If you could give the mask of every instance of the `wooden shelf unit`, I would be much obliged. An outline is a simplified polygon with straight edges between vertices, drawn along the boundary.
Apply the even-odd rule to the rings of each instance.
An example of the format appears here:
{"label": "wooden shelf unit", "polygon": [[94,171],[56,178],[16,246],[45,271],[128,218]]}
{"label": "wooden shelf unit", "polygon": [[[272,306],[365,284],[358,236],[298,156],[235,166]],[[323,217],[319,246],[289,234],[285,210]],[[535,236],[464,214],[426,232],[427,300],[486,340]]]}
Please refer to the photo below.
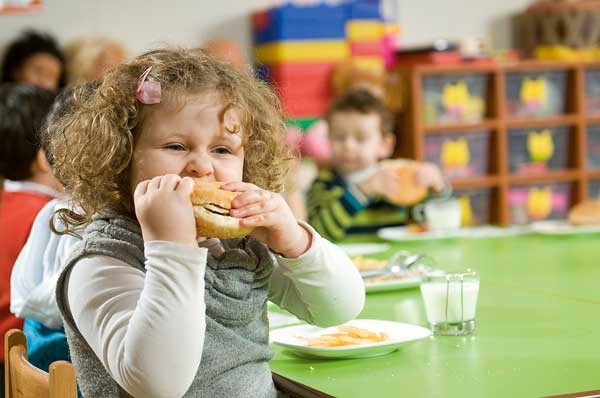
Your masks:
{"label": "wooden shelf unit", "polygon": [[[585,71],[591,69],[600,69],[600,63],[522,61],[521,62],[480,65],[420,65],[409,67],[398,67],[392,73],[399,75],[397,81],[405,83],[399,89],[404,98],[405,110],[399,117],[397,156],[425,160],[425,137],[430,134],[465,133],[490,131],[489,176],[450,180],[455,188],[462,189],[489,187],[493,192],[490,218],[492,222],[504,225],[510,224],[510,211],[508,201],[508,193],[511,186],[536,183],[563,182],[572,183],[571,204],[582,200],[588,196],[588,183],[592,180],[600,180],[600,169],[587,169],[587,126],[595,124],[600,125],[600,114],[590,115],[586,114]],[[446,76],[449,75],[487,75],[486,113],[482,120],[473,123],[437,124],[426,124],[423,120],[423,79],[429,76]],[[552,171],[538,174],[520,175],[511,173],[509,163],[509,130],[523,128],[555,127],[566,126],[569,132],[568,170]],[[565,114],[546,117],[527,118],[511,117],[507,114],[506,77],[512,73],[525,72],[548,72],[553,71],[566,71],[565,96]]]}

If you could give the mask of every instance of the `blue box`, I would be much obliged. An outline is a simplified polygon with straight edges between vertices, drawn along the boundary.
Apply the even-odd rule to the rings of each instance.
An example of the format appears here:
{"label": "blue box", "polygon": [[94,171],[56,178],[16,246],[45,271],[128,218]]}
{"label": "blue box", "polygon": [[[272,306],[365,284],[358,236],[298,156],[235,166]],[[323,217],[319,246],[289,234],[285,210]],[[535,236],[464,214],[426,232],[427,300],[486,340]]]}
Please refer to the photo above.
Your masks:
{"label": "blue box", "polygon": [[334,5],[324,4],[305,6],[290,4],[285,4],[281,6],[272,8],[265,11],[253,13],[252,18],[252,25],[255,44],[287,40],[307,40],[324,39],[345,40],[345,26],[348,12],[346,4]]}
{"label": "blue box", "polygon": [[364,0],[362,1],[353,1],[348,4],[348,19],[382,19],[381,9],[381,5],[379,0]]}

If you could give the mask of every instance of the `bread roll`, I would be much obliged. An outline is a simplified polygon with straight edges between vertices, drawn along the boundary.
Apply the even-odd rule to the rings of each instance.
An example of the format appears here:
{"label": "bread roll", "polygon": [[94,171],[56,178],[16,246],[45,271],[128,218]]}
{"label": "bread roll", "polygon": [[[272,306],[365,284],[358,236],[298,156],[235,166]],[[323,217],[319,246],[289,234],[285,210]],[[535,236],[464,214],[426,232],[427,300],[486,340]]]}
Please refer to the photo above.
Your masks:
{"label": "bread roll", "polygon": [[413,166],[416,162],[400,159],[396,160],[389,160],[382,163],[382,167],[393,167],[396,171],[400,179],[401,190],[397,196],[388,198],[392,203],[401,206],[410,206],[422,201],[426,198],[428,191],[427,187],[418,183],[416,170]]}
{"label": "bread roll", "polygon": [[202,237],[229,238],[233,238],[245,236],[252,232],[253,228],[240,226],[240,220],[229,215],[232,200],[242,192],[235,192],[219,189],[225,183],[221,182],[208,182],[196,181],[191,197],[196,222],[197,234]]}
{"label": "bread roll", "polygon": [[600,200],[588,200],[578,204],[569,211],[568,218],[569,222],[573,225],[600,225]]}

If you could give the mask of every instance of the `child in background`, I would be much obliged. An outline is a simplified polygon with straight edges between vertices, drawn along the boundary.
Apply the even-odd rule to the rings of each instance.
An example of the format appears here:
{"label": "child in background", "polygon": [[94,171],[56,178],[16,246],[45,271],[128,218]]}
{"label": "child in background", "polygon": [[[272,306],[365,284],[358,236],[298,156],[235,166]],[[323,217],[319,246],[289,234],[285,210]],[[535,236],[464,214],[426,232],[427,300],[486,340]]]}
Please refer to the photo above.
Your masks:
{"label": "child in background", "polygon": [[22,35],[8,45],[3,58],[1,66],[2,75],[1,82],[18,82],[30,84],[52,91],[57,91],[66,85],[66,71],[64,57],[56,42],[51,36],[33,31],[25,31]]}
{"label": "child in background", "polygon": [[[273,356],[268,340],[267,299],[312,324],[324,326],[345,322],[358,314],[364,302],[364,285],[349,258],[337,247],[323,239],[306,224],[297,222],[277,190],[281,189],[289,156],[284,141],[284,128],[276,95],[265,85],[200,51],[156,50],[115,68],[106,76],[97,93],[64,119],[50,138],[50,149],[55,159],[55,170],[72,196],[73,210],[58,211],[69,227],[87,224],[82,242],[75,247],[57,283],[57,303],[62,316],[82,395],[96,397],[118,397],[127,393],[136,397],[276,397],[268,362]],[[190,195],[194,184],[193,179],[227,182],[222,189],[242,192],[232,203],[231,215],[239,218],[242,226],[257,227],[250,237],[224,240],[197,236]]]}
{"label": "child in background", "polygon": [[[11,292],[10,311],[18,317],[25,319],[23,330],[27,338],[29,361],[38,368],[48,371],[49,365],[56,360],[70,360],[66,338],[55,297],[56,281],[65,264],[70,250],[79,239],[71,235],[59,235],[50,230],[49,221],[54,211],[67,207],[66,199],[53,199],[44,206],[35,219],[28,239],[15,263],[11,278]],[[99,85],[93,82],[77,86],[72,86],[62,91],[55,100],[44,127],[46,140],[50,137],[60,119],[73,111],[76,103],[91,95]],[[42,141],[42,146],[51,165],[55,162],[47,149],[47,142]],[[55,225],[59,230],[65,229],[60,220],[56,220]]]}
{"label": "child in background", "polygon": [[116,66],[124,62],[128,56],[128,51],[122,44],[114,40],[102,37],[92,38],[77,40],[69,44],[65,47],[65,55],[67,62],[67,70],[70,85],[91,82],[98,82],[102,81],[107,72]]}
{"label": "child in background", "polygon": [[[0,333],[3,337],[5,332],[12,328],[21,328],[24,322],[10,313],[10,282],[11,272],[18,255],[27,240],[34,218],[44,205],[59,194],[60,184],[54,177],[47,161],[40,147],[38,137],[39,130],[55,96],[50,92],[34,86],[10,83],[0,85],[0,175],[5,179],[4,188],[0,193]],[[4,366],[4,338],[0,343],[0,368]]]}
{"label": "child in background", "polygon": [[[343,239],[347,234],[373,232],[382,227],[405,224],[408,220],[407,209],[391,204],[388,198],[395,197],[398,190],[403,190],[396,172],[392,169],[380,166],[380,160],[390,157],[394,151],[395,139],[392,130],[392,116],[381,101],[369,92],[364,90],[351,90],[334,102],[328,112],[327,118],[332,151],[331,163],[332,169],[321,172],[309,191],[308,200],[308,215],[310,224],[321,234],[329,239],[338,240]],[[432,164],[415,162],[410,165],[415,168],[418,183],[437,192],[444,191],[445,184],[440,170]]]}

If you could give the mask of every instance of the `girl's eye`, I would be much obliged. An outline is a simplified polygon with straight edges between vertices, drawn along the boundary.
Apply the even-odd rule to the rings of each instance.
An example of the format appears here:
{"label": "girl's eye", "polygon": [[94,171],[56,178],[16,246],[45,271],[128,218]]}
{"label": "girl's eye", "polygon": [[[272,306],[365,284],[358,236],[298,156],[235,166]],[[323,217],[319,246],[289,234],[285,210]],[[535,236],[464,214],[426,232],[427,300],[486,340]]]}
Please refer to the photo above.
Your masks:
{"label": "girl's eye", "polygon": [[170,144],[166,146],[165,145],[165,149],[167,149],[177,151],[184,151],[185,149],[185,147],[181,144]]}
{"label": "girl's eye", "polygon": [[225,147],[218,147],[214,149],[214,152],[220,154],[231,154],[232,152],[229,148]]}

